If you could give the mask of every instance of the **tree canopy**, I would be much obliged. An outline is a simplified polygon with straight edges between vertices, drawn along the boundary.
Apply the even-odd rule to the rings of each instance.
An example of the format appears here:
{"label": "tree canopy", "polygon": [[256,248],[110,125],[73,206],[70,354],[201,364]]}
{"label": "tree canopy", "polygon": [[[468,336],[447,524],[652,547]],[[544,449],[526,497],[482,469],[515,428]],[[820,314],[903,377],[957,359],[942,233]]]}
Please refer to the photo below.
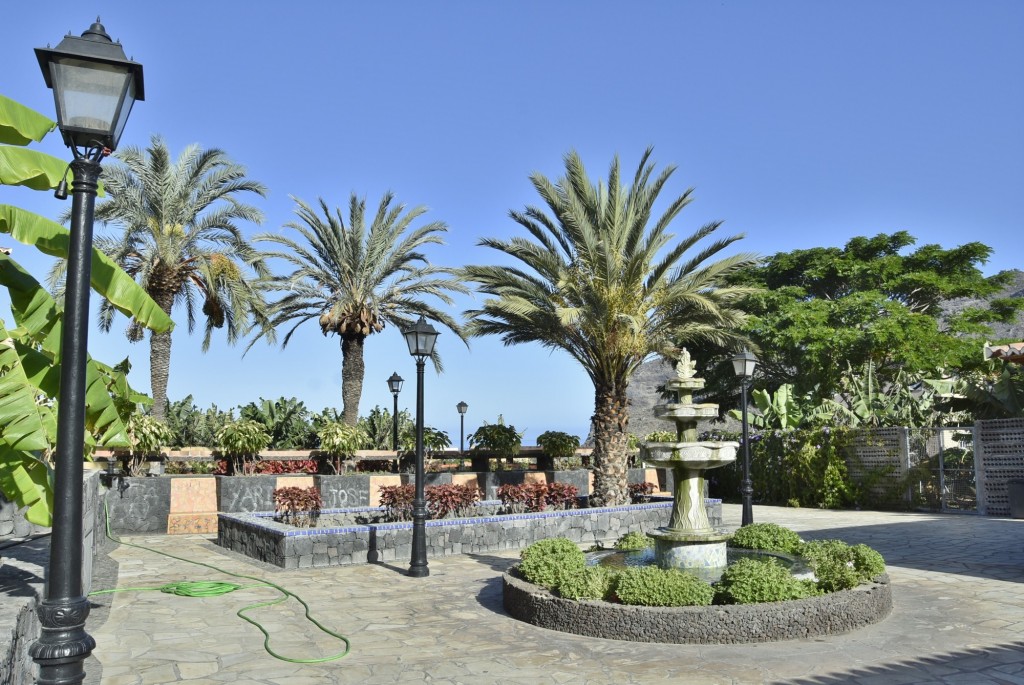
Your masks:
{"label": "tree canopy", "polygon": [[899,372],[930,375],[943,370],[975,368],[981,363],[980,346],[990,323],[1012,321],[1023,304],[1019,299],[995,299],[978,306],[967,306],[955,312],[947,311],[946,303],[957,298],[992,298],[1009,280],[1008,272],[986,277],[979,268],[991,254],[991,248],[977,241],[948,249],[930,243],[911,250],[917,240],[904,230],[891,234],[852,238],[843,248],[823,247],[779,253],[732,277],[734,283],[764,288],[745,302],[751,315],[745,328],[758,348],[760,378],[770,389],[791,383],[798,394],[829,398],[840,389],[842,377],[848,368],[861,368],[870,363],[883,383]]}

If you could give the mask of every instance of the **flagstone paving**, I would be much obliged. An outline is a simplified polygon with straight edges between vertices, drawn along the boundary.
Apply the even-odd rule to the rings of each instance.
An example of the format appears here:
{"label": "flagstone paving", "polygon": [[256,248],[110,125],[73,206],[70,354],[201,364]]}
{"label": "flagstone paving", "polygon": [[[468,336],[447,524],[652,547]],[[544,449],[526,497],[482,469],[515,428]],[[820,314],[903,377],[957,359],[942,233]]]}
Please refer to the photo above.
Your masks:
{"label": "flagstone paving", "polygon": [[[850,634],[795,641],[741,645],[665,645],[594,639],[537,628],[509,618],[502,609],[500,573],[517,559],[517,552],[430,559],[430,577],[415,579],[404,576],[404,565],[375,565],[282,571],[222,550],[205,536],[137,536],[128,541],[283,585],[309,602],[316,620],[351,639],[351,653],[341,660],[315,664],[288,663],[265,653],[262,633],[235,615],[242,606],[279,596],[268,588],[247,588],[221,597],[187,598],[156,592],[127,592],[98,596],[87,628],[98,644],[87,664],[87,685],[155,685],[163,683],[286,685],[421,683],[453,684],[684,683],[688,685],[786,683],[797,685],[892,685],[924,683],[1024,685],[1024,521],[969,516],[755,507],[755,519],[787,525],[808,538],[837,538],[874,547],[884,555],[893,586],[894,610],[884,621]],[[101,590],[105,581],[120,588],[153,587],[177,580],[233,580],[213,570],[124,545],[110,553],[117,568],[99,571],[93,587]],[[329,656],[340,647],[303,620],[301,605],[291,602],[253,612],[271,632],[273,650],[301,660]],[[725,525],[739,526],[740,507],[724,506]]]}

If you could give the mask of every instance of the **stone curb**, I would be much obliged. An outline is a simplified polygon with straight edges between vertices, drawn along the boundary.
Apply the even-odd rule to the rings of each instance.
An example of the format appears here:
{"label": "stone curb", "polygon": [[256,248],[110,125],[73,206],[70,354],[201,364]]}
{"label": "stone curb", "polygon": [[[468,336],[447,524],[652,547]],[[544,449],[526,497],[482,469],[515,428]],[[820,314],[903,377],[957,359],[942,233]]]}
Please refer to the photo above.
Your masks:
{"label": "stone curb", "polygon": [[797,639],[844,633],[883,620],[892,610],[892,594],[888,576],[883,574],[872,583],[848,590],[810,598],[765,604],[694,607],[652,607],[630,606],[598,601],[574,601],[561,598],[516,576],[514,568],[503,576],[504,608],[514,618],[543,628],[586,636],[627,641],[687,644],[708,644],[765,642]]}

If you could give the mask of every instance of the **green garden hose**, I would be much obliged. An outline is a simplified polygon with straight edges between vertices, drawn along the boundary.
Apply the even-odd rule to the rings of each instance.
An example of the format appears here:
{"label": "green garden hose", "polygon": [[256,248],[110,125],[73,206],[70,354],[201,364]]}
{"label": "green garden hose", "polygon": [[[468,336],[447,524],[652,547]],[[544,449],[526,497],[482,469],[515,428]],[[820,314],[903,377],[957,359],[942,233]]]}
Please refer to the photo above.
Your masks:
{"label": "green garden hose", "polygon": [[[276,584],[256,577],[239,574],[205,563],[173,555],[162,551],[136,544],[123,541],[113,535],[110,529],[109,510],[104,501],[105,522],[106,534],[108,538],[120,544],[151,552],[184,562],[200,566],[237,578],[256,581],[256,584],[242,585],[228,582],[206,581],[184,581],[166,584],[158,587],[136,588],[124,588],[91,592],[88,596],[133,591],[158,591],[185,597],[209,597],[220,596],[241,589],[267,587],[275,589],[281,593],[281,597],[269,601],[250,604],[237,611],[236,615],[257,628],[264,636],[264,649],[272,656],[286,662],[307,664],[328,662],[343,658],[350,652],[351,644],[348,638],[325,627],[311,616],[309,605],[296,594]],[[271,606],[285,602],[290,596],[304,606],[305,618],[325,634],[337,639],[344,644],[344,649],[339,653],[325,657],[310,659],[290,658],[277,653],[270,647],[271,635],[258,621],[245,615],[250,610]]]}

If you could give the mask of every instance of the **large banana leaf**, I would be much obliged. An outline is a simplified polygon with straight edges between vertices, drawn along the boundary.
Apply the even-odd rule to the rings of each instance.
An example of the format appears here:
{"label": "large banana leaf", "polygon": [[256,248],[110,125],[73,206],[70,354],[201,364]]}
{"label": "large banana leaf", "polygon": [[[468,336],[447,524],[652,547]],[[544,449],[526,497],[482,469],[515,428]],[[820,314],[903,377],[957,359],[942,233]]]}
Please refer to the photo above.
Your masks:
{"label": "large banana leaf", "polygon": [[0,442],[0,489],[6,498],[20,508],[27,507],[25,518],[31,523],[48,527],[52,525],[53,498],[53,472],[45,462],[28,453],[13,450],[7,445]]}
{"label": "large banana leaf", "polygon": [[[59,397],[59,344],[62,328],[62,313],[48,293],[12,259],[0,254],[0,284],[7,286],[11,297],[13,314],[28,343],[15,340],[12,344],[20,361],[27,383],[38,392],[53,398]],[[89,358],[86,367],[86,428],[98,436],[100,444],[118,446],[127,441],[126,429],[108,388],[116,382],[109,367]],[[23,306],[27,300],[32,307]],[[41,351],[33,345],[42,345]]]}
{"label": "large banana leaf", "polygon": [[0,185],[20,185],[36,190],[47,190],[55,188],[68,170],[68,162],[36,150],[9,146],[0,146]]}
{"label": "large banana leaf", "polygon": [[[168,331],[173,325],[171,318],[165,314],[139,285],[102,252],[94,248],[92,252],[91,286],[122,313],[137,320],[141,325],[158,332]],[[70,236],[70,232],[59,224],[27,211],[8,205],[0,205],[0,232],[8,233],[18,241],[35,247],[46,254],[63,259],[67,258]]]}
{"label": "large banana leaf", "polygon": [[38,387],[29,380],[23,361],[22,350],[0,320],[0,397],[0,441],[15,451],[42,451],[48,449],[55,441],[55,432],[50,408],[39,404],[35,400],[39,392]]}
{"label": "large banana leaf", "polygon": [[55,129],[56,123],[43,115],[0,94],[0,143],[23,146],[32,141],[39,142],[50,132]]}
{"label": "large banana leaf", "polygon": [[60,357],[60,317],[59,310],[52,297],[39,282],[8,256],[0,253],[0,285],[7,288],[17,325],[24,331],[24,336],[32,340],[54,359]]}

